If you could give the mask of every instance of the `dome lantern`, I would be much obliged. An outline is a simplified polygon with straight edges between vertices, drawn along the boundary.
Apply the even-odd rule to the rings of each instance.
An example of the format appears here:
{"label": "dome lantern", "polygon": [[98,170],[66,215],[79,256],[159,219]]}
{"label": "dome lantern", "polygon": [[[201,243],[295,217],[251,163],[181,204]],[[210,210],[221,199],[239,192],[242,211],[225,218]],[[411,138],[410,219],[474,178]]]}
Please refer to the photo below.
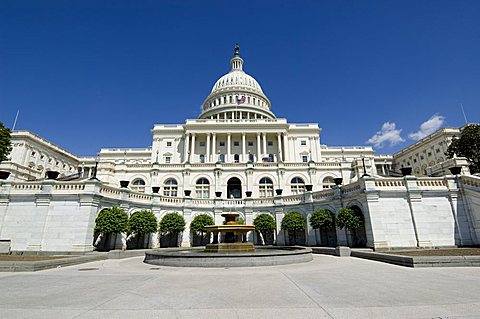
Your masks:
{"label": "dome lantern", "polygon": [[[241,117],[247,114],[247,118],[268,118],[273,119],[277,117],[270,111],[270,102],[263,92],[261,87],[257,81],[251,76],[243,71],[243,65],[244,61],[239,54],[239,45],[236,43],[233,57],[230,61],[231,69],[228,73],[219,78],[214,85],[209,95],[205,100],[202,106],[203,111],[198,118],[211,118],[224,119]],[[244,111],[244,115],[240,114]]]}

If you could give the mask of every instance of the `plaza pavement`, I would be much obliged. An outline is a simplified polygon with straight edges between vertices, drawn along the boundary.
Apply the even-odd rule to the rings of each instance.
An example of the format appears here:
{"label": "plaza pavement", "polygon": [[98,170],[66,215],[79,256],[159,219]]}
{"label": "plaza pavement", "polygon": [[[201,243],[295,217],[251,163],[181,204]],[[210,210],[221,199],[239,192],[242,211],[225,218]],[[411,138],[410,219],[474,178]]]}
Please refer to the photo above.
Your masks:
{"label": "plaza pavement", "polygon": [[216,269],[159,267],[142,263],[142,256],[120,260],[107,260],[33,273],[0,273],[0,318],[120,318],[124,319],[141,318],[314,318],[480,318],[480,269],[475,267],[461,268],[408,268],[354,258],[342,258],[315,254],[313,262],[303,264],[254,268],[225,268]]}

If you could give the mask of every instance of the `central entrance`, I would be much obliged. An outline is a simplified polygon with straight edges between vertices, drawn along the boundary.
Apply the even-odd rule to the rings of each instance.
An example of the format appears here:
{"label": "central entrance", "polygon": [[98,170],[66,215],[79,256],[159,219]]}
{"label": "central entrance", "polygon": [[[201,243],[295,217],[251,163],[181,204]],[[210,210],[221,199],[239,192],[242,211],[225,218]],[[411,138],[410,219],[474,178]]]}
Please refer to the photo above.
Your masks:
{"label": "central entrance", "polygon": [[234,177],[233,177],[229,179],[227,183],[227,198],[242,198],[242,189],[241,182],[238,178]]}

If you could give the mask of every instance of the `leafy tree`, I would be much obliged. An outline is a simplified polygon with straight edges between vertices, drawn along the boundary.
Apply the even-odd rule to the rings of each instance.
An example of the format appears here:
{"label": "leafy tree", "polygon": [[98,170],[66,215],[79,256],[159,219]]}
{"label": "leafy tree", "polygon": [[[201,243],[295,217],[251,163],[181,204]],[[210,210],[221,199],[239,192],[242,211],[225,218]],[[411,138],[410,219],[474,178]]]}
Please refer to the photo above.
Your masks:
{"label": "leafy tree", "polygon": [[310,224],[313,229],[331,229],[335,227],[335,218],[333,214],[328,210],[324,209],[320,209],[312,214],[310,218]]}
{"label": "leafy tree", "polygon": [[[352,234],[355,242],[356,242],[356,233],[357,229],[358,229],[364,225],[364,221],[362,217],[359,213],[355,212],[352,208],[342,208],[337,215],[336,222],[337,226],[341,229],[345,229],[349,230]],[[348,240],[348,235],[347,237],[347,242]],[[350,245],[349,241],[348,244]]]}
{"label": "leafy tree", "polygon": [[471,173],[480,173],[480,124],[471,124],[464,127],[461,132],[460,138],[454,138],[449,146],[447,150],[447,155],[450,159],[455,155],[460,156],[467,158],[471,164],[470,169]]}
{"label": "leafy tree", "polygon": [[281,228],[282,230],[293,231],[294,237],[294,243],[296,246],[297,240],[296,231],[304,231],[306,226],[305,222],[305,218],[301,213],[292,211],[293,212],[288,212],[284,217],[281,222]]}
{"label": "leafy tree", "polygon": [[159,224],[159,228],[158,229],[161,235],[165,235],[168,234],[170,243],[172,243],[172,239],[174,235],[178,237],[178,233],[184,231],[186,223],[183,217],[184,216],[182,216],[175,212],[176,213],[169,213],[165,215],[162,219]]}
{"label": "leafy tree", "polygon": [[12,149],[11,142],[11,131],[10,129],[5,127],[1,121],[0,123],[0,162],[7,160],[10,153]]}
{"label": "leafy tree", "polygon": [[137,239],[137,247],[139,242],[143,244],[144,236],[147,234],[153,233],[157,231],[157,220],[155,216],[152,211],[148,210],[141,210],[131,215],[128,221],[128,231],[131,233],[136,235]]}
{"label": "leafy tree", "polygon": [[190,226],[190,230],[195,233],[200,233],[201,239],[201,245],[203,245],[203,242],[205,230],[205,226],[211,225],[215,225],[214,219],[210,216],[206,214],[202,214],[195,216],[195,218],[191,221]]}
{"label": "leafy tree", "polygon": [[96,225],[95,226],[95,231],[99,233],[105,234],[110,233],[118,233],[125,232],[127,229],[128,218],[128,214],[122,209],[118,207],[113,207],[111,208],[102,210],[97,217],[95,221]]}
{"label": "leafy tree", "polygon": [[254,219],[253,224],[262,237],[263,237],[262,240],[265,244],[265,238],[267,238],[267,235],[272,233],[273,232],[274,232],[276,227],[274,218],[269,214],[263,213],[264,214],[260,214]]}
{"label": "leafy tree", "polygon": [[97,217],[95,221],[95,232],[104,235],[104,242],[107,246],[110,242],[111,234],[115,234],[115,241],[116,243],[117,233],[127,232],[128,214],[124,210],[118,207],[113,207],[111,208],[102,210]]}
{"label": "leafy tree", "polygon": [[236,217],[235,222],[239,225],[245,225],[246,223],[244,218],[242,217]]}

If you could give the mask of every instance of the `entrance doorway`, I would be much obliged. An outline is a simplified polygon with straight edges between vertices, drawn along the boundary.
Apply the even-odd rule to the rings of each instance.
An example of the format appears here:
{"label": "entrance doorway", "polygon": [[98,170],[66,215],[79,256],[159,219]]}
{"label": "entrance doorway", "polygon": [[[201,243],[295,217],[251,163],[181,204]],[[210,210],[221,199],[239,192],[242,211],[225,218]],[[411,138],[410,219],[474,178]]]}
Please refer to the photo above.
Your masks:
{"label": "entrance doorway", "polygon": [[238,178],[234,177],[233,177],[229,179],[227,183],[227,198],[242,198],[242,189],[241,182]]}

